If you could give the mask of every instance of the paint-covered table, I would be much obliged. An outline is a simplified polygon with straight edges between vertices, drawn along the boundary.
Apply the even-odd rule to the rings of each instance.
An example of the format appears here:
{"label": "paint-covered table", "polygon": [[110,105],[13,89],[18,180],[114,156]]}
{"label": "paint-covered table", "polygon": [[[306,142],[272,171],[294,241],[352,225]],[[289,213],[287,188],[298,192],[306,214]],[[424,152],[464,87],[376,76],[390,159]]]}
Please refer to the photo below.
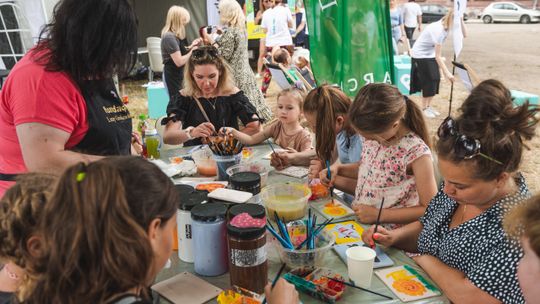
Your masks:
{"label": "paint-covered table", "polygon": [[[342,298],[337,303],[349,304],[372,303],[402,303],[386,286],[374,273],[372,280],[370,290],[390,296],[396,300],[388,300],[372,294],[351,288],[347,288]],[[170,268],[164,269],[158,274],[157,281],[165,280],[185,271],[194,273],[193,264],[180,262],[176,250],[171,257],[172,264]],[[394,266],[403,265],[408,265],[412,267],[425,277],[428,277],[420,267],[402,251],[394,248],[385,248],[384,250],[394,262]],[[325,259],[325,267],[330,268],[347,278],[347,269],[346,265],[338,256],[334,250],[330,250]],[[276,275],[281,265],[280,261],[275,248],[269,243],[268,250],[269,269],[268,274],[270,281]],[[270,153],[270,148],[266,145],[253,146],[253,156],[246,161],[259,162],[270,168],[269,160],[263,158]],[[228,273],[224,275],[215,277],[202,277],[203,279],[216,286],[225,290],[231,288]],[[301,182],[302,180],[276,173],[273,169],[269,172],[268,184],[291,181]],[[182,149],[162,151],[162,158],[167,160],[169,156],[181,155],[185,155],[189,149],[183,147]],[[448,299],[444,296],[440,296],[409,303],[449,303]],[[324,303],[306,294],[300,293],[300,298],[303,303]],[[159,303],[169,303],[163,299],[159,299]],[[215,299],[208,303],[216,303]],[[318,217],[324,220],[323,216]]]}

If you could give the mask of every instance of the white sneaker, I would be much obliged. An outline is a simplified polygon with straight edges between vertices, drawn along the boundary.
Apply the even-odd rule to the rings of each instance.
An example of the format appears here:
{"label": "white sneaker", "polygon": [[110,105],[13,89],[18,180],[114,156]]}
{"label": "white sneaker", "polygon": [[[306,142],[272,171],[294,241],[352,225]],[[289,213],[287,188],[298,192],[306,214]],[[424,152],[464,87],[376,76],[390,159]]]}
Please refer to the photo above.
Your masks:
{"label": "white sneaker", "polygon": [[427,108],[428,110],[432,112],[435,116],[437,116],[441,115],[440,112],[437,111],[437,110],[430,106],[430,107]]}
{"label": "white sneaker", "polygon": [[423,113],[426,118],[434,118],[437,116],[428,108],[427,108],[423,110]]}

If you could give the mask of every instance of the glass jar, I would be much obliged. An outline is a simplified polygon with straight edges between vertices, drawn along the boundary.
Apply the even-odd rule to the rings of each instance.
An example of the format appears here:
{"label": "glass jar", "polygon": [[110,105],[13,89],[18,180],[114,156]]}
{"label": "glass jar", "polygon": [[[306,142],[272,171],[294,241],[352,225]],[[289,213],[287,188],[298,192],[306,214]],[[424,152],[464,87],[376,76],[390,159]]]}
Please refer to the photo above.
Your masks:
{"label": "glass jar", "polygon": [[[231,285],[236,285],[256,293],[261,294],[264,292],[264,288],[267,283],[268,267],[266,245],[266,240],[265,227],[242,228],[236,227],[228,223],[227,228],[227,237],[229,252],[229,266]],[[229,215],[230,220],[240,213],[247,213],[254,218],[265,218],[265,211],[263,206],[252,204],[242,204],[230,208]]]}

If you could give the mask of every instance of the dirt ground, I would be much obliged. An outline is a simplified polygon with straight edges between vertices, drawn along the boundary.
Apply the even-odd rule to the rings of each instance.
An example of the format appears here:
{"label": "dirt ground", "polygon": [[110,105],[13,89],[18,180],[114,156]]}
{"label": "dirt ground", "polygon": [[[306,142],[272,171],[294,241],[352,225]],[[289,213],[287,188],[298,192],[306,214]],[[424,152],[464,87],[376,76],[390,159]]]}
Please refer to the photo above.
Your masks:
{"label": "dirt ground", "polygon": [[[540,95],[540,24],[483,24],[477,20],[469,20],[467,24],[467,36],[464,41],[464,46],[458,61],[466,63],[471,66],[481,79],[495,78],[501,81],[510,88]],[[534,192],[540,192],[540,158],[537,154],[540,150],[540,137],[536,136],[532,141],[527,143],[531,149],[525,152],[521,168],[528,182],[530,189]],[[141,85],[146,81],[132,82],[123,82],[130,101],[128,107],[135,118],[147,111],[147,101],[145,89]],[[441,93],[435,97],[433,106],[442,113],[441,118],[429,119],[428,124],[433,135],[437,128],[448,111],[448,103],[450,92],[450,82],[441,82]],[[455,115],[460,104],[467,97],[467,92],[464,86],[458,80],[454,88],[452,113]],[[452,58],[452,37],[448,37],[442,52],[447,59],[448,67]],[[275,106],[275,97],[279,91],[276,85],[272,84],[268,92],[267,102],[273,107]],[[419,102],[420,98],[412,97]],[[134,124],[138,120],[134,119]]]}

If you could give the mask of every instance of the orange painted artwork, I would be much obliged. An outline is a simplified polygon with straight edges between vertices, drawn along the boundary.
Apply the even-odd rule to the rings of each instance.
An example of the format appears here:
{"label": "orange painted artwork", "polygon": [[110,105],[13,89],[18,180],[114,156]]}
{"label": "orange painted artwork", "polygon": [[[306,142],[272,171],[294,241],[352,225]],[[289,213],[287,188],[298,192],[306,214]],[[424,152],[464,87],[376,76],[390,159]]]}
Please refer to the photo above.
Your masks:
{"label": "orange painted artwork", "polygon": [[346,205],[336,199],[332,200],[329,199],[328,201],[323,203],[316,208],[321,212],[321,214],[327,218],[332,218],[337,219],[349,216],[354,215],[354,211]]}
{"label": "orange painted artwork", "polygon": [[399,297],[401,301],[406,302],[437,296],[441,294],[437,287],[427,280],[416,270],[412,267],[408,265],[404,265],[395,267],[382,269],[374,272],[392,291],[395,295]]}

